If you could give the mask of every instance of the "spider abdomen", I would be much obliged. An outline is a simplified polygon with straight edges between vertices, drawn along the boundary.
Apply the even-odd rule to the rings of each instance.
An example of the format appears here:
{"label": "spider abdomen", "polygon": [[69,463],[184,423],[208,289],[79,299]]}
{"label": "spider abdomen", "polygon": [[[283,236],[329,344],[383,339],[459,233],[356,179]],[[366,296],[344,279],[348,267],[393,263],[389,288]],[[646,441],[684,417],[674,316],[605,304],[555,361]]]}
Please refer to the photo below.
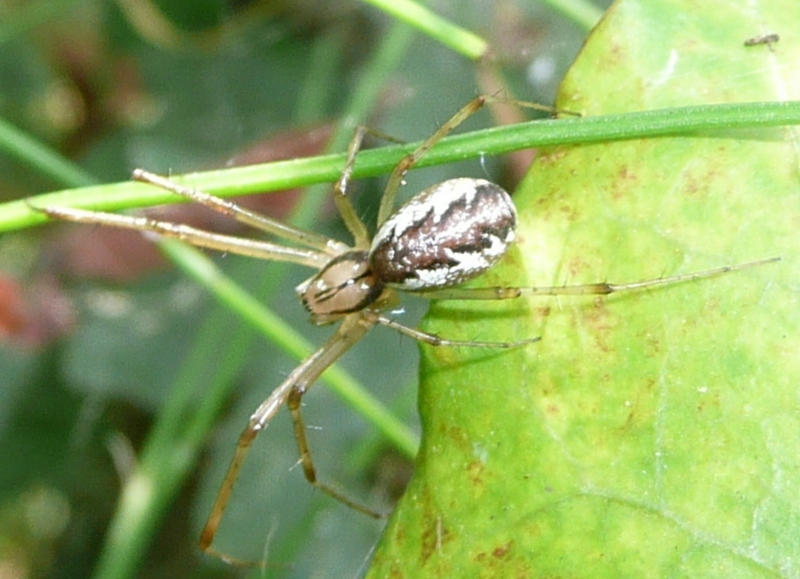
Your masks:
{"label": "spider abdomen", "polygon": [[369,258],[372,271],[383,283],[408,291],[419,291],[454,286],[479,276],[498,262],[515,237],[516,211],[509,194],[496,184],[480,179],[459,178],[446,181],[425,190],[402,206],[381,225],[373,240]]}

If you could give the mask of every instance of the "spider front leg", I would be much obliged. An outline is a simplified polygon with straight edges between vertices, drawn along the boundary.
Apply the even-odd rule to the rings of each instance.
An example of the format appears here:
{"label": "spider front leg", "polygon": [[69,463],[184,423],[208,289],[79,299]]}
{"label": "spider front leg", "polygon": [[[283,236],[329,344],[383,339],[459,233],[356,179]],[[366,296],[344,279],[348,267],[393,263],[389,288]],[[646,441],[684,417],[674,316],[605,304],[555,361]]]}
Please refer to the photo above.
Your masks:
{"label": "spider front leg", "polygon": [[84,210],[75,208],[41,207],[30,204],[33,209],[54,219],[79,223],[91,224],[145,232],[181,240],[195,246],[267,260],[289,262],[319,268],[329,261],[330,257],[314,249],[298,248],[279,245],[271,242],[234,236],[207,231],[183,224],[157,220],[146,217],[134,216]]}
{"label": "spider front leg", "polygon": [[369,509],[349,499],[338,491],[318,482],[299,409],[302,397],[326,369],[337,360],[376,324],[360,314],[353,314],[345,317],[335,332],[326,343],[300,364],[281,385],[274,389],[270,395],[253,413],[241,434],[232,460],[199,539],[199,546],[205,552],[233,564],[245,563],[214,549],[212,545],[235,483],[241,470],[245,457],[257,435],[266,428],[279,409],[288,401],[305,476],[312,485],[347,505],[372,516],[378,516]]}
{"label": "spider front leg", "polygon": [[194,188],[187,187],[160,175],[138,168],[132,172],[132,179],[170,191],[187,199],[203,205],[210,209],[256,229],[274,235],[303,246],[310,247],[329,255],[335,255],[346,249],[346,245],[322,235],[295,227],[250,210],[233,202],[209,194]]}

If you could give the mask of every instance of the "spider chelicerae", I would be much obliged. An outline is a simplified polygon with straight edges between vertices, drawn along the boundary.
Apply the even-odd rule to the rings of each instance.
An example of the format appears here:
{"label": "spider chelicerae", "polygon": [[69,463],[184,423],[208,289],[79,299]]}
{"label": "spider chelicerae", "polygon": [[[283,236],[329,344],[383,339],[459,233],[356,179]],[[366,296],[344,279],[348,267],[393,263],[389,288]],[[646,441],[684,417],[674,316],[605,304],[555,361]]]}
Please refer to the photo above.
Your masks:
{"label": "spider chelicerae", "polygon": [[65,208],[33,207],[51,218],[153,232],[199,246],[268,260],[292,262],[318,270],[295,289],[315,324],[340,323],[328,340],[297,367],[250,416],[200,538],[200,549],[230,562],[238,561],[211,547],[246,454],[253,441],[285,403],[290,411],[305,478],[315,487],[351,507],[372,516],[381,516],[318,480],[301,414],[301,399],[322,373],[377,325],[384,325],[431,346],[454,347],[504,348],[520,347],[539,341],[539,337],[507,342],[456,341],[411,328],[383,314],[399,302],[399,292],[409,292],[428,299],[477,300],[500,300],[539,296],[609,294],[700,279],[770,262],[773,258],[699,272],[621,284],[603,282],[568,286],[463,288],[458,286],[479,276],[499,262],[515,238],[516,210],[510,197],[502,188],[486,180],[464,178],[447,180],[421,192],[395,211],[395,199],[406,173],[438,142],[492,98],[475,97],[413,151],[398,162],[391,173],[378,209],[377,232],[371,238],[364,222],[358,216],[346,192],[366,130],[358,128],[349,146],[346,164],[333,192],[337,209],[354,239],[353,246],[261,215],[228,201],[182,185],[172,180],[137,168],[132,178],[168,190],[206,206],[265,233],[284,239],[289,245],[210,232],[183,225],[148,218]]}

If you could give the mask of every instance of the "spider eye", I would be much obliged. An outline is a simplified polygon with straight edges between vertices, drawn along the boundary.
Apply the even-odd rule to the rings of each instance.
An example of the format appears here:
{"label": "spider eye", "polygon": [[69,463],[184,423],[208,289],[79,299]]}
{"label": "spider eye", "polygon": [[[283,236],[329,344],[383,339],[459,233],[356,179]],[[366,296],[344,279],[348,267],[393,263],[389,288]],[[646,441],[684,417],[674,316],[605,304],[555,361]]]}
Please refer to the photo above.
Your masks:
{"label": "spider eye", "polygon": [[478,276],[495,265],[504,254],[515,235],[516,211],[510,196],[500,187],[486,180],[462,178],[445,181],[430,188],[410,200],[385,221],[374,238],[370,252],[370,262],[375,275],[388,285],[408,291],[444,288],[460,284]]}
{"label": "spider eye", "polygon": [[312,316],[313,321],[318,324],[330,323],[347,314],[362,310],[374,302],[382,293],[384,286],[373,273],[370,267],[367,253],[362,251],[352,251],[336,257],[315,275],[295,289]]}

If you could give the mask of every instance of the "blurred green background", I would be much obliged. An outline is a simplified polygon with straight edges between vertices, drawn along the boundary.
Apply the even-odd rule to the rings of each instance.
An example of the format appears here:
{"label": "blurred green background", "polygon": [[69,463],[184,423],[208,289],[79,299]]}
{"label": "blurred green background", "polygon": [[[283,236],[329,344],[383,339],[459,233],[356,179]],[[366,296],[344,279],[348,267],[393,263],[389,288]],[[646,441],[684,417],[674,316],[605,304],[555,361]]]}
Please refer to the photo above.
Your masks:
{"label": "blurred green background", "polygon": [[[540,103],[551,103],[559,80],[582,44],[587,28],[543,3],[518,0],[445,0],[431,6],[436,13],[487,39],[492,52],[480,65],[417,32],[398,33],[399,24],[374,7],[356,2],[179,0],[55,1],[21,0],[0,5],[0,117],[79,165],[100,182],[125,180],[134,167],[173,173],[320,154],[343,116],[360,98],[363,115],[344,124],[364,123],[403,140],[421,140],[476,94],[497,92]],[[0,577],[86,577],[94,575],[109,522],[116,511],[119,494],[179,373],[193,364],[201,382],[222,367],[234,387],[187,480],[155,516],[152,533],[127,577],[237,577],[249,572],[200,555],[196,542],[241,429],[253,408],[297,365],[214,304],[202,289],[170,269],[133,238],[65,224],[0,237],[0,539]],[[222,547],[240,557],[269,560],[268,577],[351,577],[361,570],[383,526],[313,491],[302,478],[288,418],[283,412],[252,451],[218,535]],[[320,476],[387,512],[406,482],[411,464],[358,416],[320,386],[307,399],[305,415]],[[414,426],[417,345],[391,331],[379,329],[344,358],[343,364],[403,419]],[[524,158],[447,165],[410,175],[406,194],[451,176],[490,176],[512,189],[529,162]],[[13,157],[20,152],[0,152],[0,201],[21,198],[66,187]],[[302,268],[290,268],[276,291],[263,298],[317,345],[331,330],[311,327],[291,288],[309,274]],[[217,262],[245,287],[260,288],[272,270],[250,260],[222,256]],[[349,242],[323,189],[312,193],[318,230]],[[356,184],[359,212],[372,219],[383,181]],[[195,340],[211,323],[219,343],[201,363],[189,357]],[[271,198],[257,206],[283,217],[294,207],[295,197]],[[519,120],[513,116],[494,119],[485,111],[458,130]],[[412,327],[423,310],[412,305],[401,319]],[[390,41],[396,45],[389,58],[375,62]],[[202,386],[193,393],[199,402],[205,394]]]}

